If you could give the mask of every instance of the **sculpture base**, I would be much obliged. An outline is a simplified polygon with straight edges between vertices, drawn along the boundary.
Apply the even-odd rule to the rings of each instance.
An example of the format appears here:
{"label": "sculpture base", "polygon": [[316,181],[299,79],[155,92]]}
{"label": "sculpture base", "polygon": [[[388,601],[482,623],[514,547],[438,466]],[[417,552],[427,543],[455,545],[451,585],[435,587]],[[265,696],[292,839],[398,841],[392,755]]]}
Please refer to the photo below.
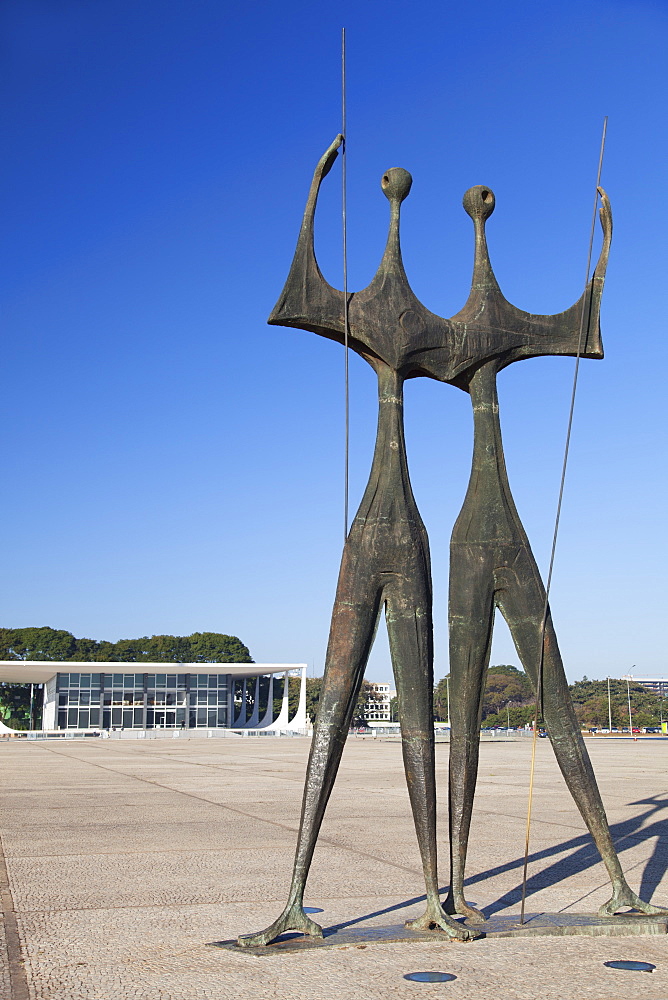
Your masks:
{"label": "sculpture base", "polygon": [[[491,917],[482,924],[462,923],[479,931],[481,935],[489,938],[580,935],[589,936],[625,936],[666,934],[668,930],[668,915],[623,914],[608,918],[586,913],[525,914],[525,922],[520,924],[518,915]],[[363,948],[374,944],[420,942],[461,943],[454,942],[441,931],[417,931],[407,928],[402,923],[388,926],[335,926],[323,928],[324,938],[312,938],[296,933],[285,934],[270,945],[255,947],[239,946],[235,940],[209,942],[211,946],[227,949],[256,956],[263,956],[328,947],[352,947]]]}

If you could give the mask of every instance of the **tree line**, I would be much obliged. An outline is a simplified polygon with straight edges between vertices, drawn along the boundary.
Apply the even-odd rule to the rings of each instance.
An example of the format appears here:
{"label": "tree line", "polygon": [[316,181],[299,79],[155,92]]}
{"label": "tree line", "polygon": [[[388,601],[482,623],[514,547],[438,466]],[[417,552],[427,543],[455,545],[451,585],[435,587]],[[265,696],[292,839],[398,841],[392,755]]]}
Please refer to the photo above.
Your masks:
{"label": "tree line", "polygon": [[237,637],[213,632],[196,632],[189,636],[158,635],[146,636],[135,639],[122,639],[115,642],[75,637],[71,632],[45,627],[30,627],[15,629],[0,628],[0,660],[35,660],[108,662],[112,661],[133,663],[150,662],[253,662],[248,649]]}
{"label": "tree line", "polygon": [[[487,674],[482,713],[483,724],[487,726],[506,725],[516,728],[532,722],[535,716],[535,695],[526,674],[511,665],[490,666]],[[663,719],[663,698],[637,683],[629,682],[628,689],[626,680],[610,678],[610,712],[613,727],[620,729],[629,725],[628,698],[630,693],[632,724],[639,727],[658,726]],[[576,716],[582,728],[596,727],[607,728],[609,723],[608,696],[608,680],[590,680],[586,677],[568,686]],[[434,692],[434,711],[435,719],[447,720],[447,690],[448,678],[443,678],[436,686]]]}

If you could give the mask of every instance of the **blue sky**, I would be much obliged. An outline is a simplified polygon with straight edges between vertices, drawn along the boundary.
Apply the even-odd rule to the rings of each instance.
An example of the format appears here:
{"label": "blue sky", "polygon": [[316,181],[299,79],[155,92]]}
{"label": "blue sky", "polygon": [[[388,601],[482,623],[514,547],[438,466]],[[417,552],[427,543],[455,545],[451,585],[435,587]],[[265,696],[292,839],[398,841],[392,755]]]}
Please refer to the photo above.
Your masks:
{"label": "blue sky", "polygon": [[[493,264],[506,297],[525,310],[556,313],[582,294],[602,116],[610,116],[603,182],[611,198],[616,228],[603,305],[604,362],[583,361],[552,596],[553,613],[569,677],[666,674],[663,577],[666,558],[666,124],[668,9],[659,3],[455,3],[227,4],[210,0],[5,0],[0,9],[2,259],[0,279],[4,356],[3,625],[48,625],[103,639],[209,630],[237,634],[258,661],[303,662],[321,674],[342,543],[343,359],[341,347],[309,333],[265,326],[288,270],[314,164],[340,128],[340,29],[348,33],[348,193],[350,289],[366,286],[382,254],[388,214],[378,181],[388,166],[407,167],[415,180],[401,220],[405,264],[415,292],[432,311],[452,316],[467,298],[473,237],[460,197],[473,183],[491,185],[498,203],[488,229]],[[551,357],[513,365],[500,376],[501,410],[511,484],[540,565],[547,568],[574,361]],[[412,482],[431,540],[435,595],[436,677],[447,673],[447,572],[449,535],[467,485],[471,443],[470,402],[461,391],[420,378],[406,386],[406,421]],[[351,509],[355,509],[366,481],[375,431],[375,377],[364,361],[351,356]],[[317,223],[318,256],[328,280],[341,287],[340,175],[337,165],[325,182]],[[384,631],[368,666],[370,679],[391,679]],[[507,630],[499,622],[491,661],[518,663]]]}

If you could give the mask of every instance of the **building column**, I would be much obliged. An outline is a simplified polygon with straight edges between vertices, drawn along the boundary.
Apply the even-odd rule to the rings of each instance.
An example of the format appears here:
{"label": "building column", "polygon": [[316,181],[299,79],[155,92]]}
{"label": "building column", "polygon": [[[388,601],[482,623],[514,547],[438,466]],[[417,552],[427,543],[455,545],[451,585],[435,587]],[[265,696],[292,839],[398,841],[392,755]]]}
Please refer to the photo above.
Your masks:
{"label": "building column", "polygon": [[257,728],[259,721],[259,692],[260,678],[258,674],[256,678],[254,694],[254,702],[253,711],[250,719],[247,724],[247,728]]}
{"label": "building column", "polygon": [[274,675],[272,672],[269,677],[268,699],[267,706],[264,717],[258,727],[261,729],[269,728],[272,724],[273,720],[273,695]]}
{"label": "building column", "polygon": [[243,681],[240,712],[232,728],[243,728],[246,726],[247,710],[247,678],[244,677]]}
{"label": "building column", "polygon": [[300,729],[306,729],[307,725],[306,708],[306,673],[307,667],[303,666],[301,669],[300,692],[298,706],[295,715],[289,725],[289,728]]}
{"label": "building column", "polygon": [[147,712],[148,698],[147,677],[147,673],[144,673],[143,678],[143,692],[142,715],[142,727],[145,731],[147,727]]}
{"label": "building column", "polygon": [[55,676],[44,684],[43,693],[42,730],[53,730],[57,728],[57,676]]}
{"label": "building column", "polygon": [[234,720],[234,692],[235,684],[233,675],[229,674],[227,676],[227,728],[233,728],[232,724]]}
{"label": "building column", "polygon": [[282,703],[280,712],[278,718],[266,728],[277,730],[282,729],[288,729],[288,724],[289,706],[288,702],[289,694],[289,673],[286,669],[284,676],[284,686]]}

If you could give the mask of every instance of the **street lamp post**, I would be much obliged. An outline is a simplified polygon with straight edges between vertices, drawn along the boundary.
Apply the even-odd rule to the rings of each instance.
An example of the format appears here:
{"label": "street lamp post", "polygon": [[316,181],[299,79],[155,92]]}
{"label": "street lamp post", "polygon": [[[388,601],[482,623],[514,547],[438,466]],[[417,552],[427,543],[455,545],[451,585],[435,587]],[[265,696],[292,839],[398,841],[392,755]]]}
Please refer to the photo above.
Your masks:
{"label": "street lamp post", "polygon": [[607,680],[608,702],[609,728],[609,732],[612,732],[611,711],[611,706],[610,683],[610,678],[608,675]]}
{"label": "street lamp post", "polygon": [[630,683],[627,677],[627,698],[628,704],[629,724],[629,728],[631,736],[633,736],[632,715],[631,709],[630,688]]}

